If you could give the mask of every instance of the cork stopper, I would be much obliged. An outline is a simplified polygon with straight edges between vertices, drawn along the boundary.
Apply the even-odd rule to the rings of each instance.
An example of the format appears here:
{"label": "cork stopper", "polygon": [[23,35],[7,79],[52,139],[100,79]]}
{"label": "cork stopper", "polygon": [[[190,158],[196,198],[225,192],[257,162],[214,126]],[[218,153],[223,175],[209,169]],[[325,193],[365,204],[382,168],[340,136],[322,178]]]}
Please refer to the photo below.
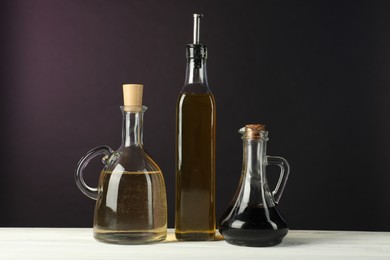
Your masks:
{"label": "cork stopper", "polygon": [[137,112],[142,110],[142,105],[143,85],[141,84],[124,84],[123,87],[124,108],[124,111],[132,111]]}
{"label": "cork stopper", "polygon": [[245,138],[248,139],[256,139],[254,140],[264,139],[265,136],[266,138],[266,133],[264,137],[265,129],[265,125],[259,124],[249,124],[245,126],[244,133],[243,133]]}

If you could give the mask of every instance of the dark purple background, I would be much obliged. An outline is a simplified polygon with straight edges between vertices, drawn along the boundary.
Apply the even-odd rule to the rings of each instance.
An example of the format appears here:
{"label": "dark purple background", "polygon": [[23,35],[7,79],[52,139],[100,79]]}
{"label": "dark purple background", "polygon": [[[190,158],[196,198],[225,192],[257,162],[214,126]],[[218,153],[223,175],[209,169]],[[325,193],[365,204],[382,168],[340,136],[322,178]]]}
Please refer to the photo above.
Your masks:
{"label": "dark purple background", "polygon": [[[201,27],[201,41],[209,46],[209,82],[217,101],[217,215],[221,215],[237,187],[241,168],[242,146],[237,130],[247,123],[265,123],[270,131],[269,154],[286,157],[292,166],[291,176],[279,207],[293,229],[390,230],[390,172],[389,168],[390,150],[390,6],[388,1],[198,1],[40,0],[9,0],[0,2],[1,39],[0,103],[1,115],[1,139],[0,226],[64,226],[68,227],[91,226],[94,204],[77,189],[73,177],[75,167],[80,157],[91,148],[105,143],[116,149],[120,145],[122,83],[141,83],[145,85],[144,102],[149,108],[145,115],[144,143],[147,149],[163,170],[167,186],[169,209],[169,226],[173,227],[174,205],[174,136],[176,98],[184,82],[185,66],[185,45],[192,40],[192,12],[201,12],[205,15]],[[95,186],[101,166],[97,159],[88,169],[88,183]],[[273,175],[277,170],[271,168],[268,174]]]}

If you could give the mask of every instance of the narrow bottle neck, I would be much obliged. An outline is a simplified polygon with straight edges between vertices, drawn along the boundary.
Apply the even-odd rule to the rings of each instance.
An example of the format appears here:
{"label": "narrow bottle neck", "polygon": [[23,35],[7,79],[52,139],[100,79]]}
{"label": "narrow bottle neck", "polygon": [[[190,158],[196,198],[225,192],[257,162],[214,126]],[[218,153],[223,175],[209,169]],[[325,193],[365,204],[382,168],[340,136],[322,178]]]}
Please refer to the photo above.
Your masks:
{"label": "narrow bottle neck", "polygon": [[188,58],[187,61],[187,67],[186,72],[185,85],[192,84],[201,84],[208,85],[207,76],[206,63],[206,59],[204,58]]}
{"label": "narrow bottle neck", "polygon": [[243,144],[244,153],[243,154],[243,168],[246,174],[250,174],[251,176],[259,178],[263,181],[265,181],[264,171],[264,167],[266,162],[266,141],[260,140],[244,139]]}
{"label": "narrow bottle neck", "polygon": [[265,170],[266,166],[266,140],[258,139],[244,139],[243,145],[244,149],[242,180],[241,193],[241,203],[239,212],[243,212],[249,205],[266,208],[275,206],[273,197],[268,187]]}
{"label": "narrow bottle neck", "polygon": [[123,114],[122,129],[122,146],[126,147],[135,146],[142,146],[143,144],[143,116],[144,110],[139,112],[125,111],[122,109]]}

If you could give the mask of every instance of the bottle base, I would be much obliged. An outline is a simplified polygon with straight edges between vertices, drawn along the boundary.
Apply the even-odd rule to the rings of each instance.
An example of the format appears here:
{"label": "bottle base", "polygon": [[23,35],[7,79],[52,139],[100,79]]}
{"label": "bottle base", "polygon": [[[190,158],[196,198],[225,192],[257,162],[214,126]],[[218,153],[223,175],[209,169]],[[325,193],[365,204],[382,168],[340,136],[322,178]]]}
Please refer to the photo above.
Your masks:
{"label": "bottle base", "polygon": [[274,246],[280,244],[288,232],[288,227],[283,229],[273,230],[267,230],[245,229],[231,229],[219,230],[224,237],[226,242],[231,244],[240,246],[259,247],[265,247]]}
{"label": "bottle base", "polygon": [[166,239],[167,235],[167,232],[139,231],[110,231],[98,232],[94,231],[94,237],[97,241],[106,243],[117,244],[137,245],[138,244],[147,244],[160,242]]}
{"label": "bottle base", "polygon": [[176,231],[175,234],[177,240],[180,241],[206,241],[215,240],[215,232],[181,232]]}

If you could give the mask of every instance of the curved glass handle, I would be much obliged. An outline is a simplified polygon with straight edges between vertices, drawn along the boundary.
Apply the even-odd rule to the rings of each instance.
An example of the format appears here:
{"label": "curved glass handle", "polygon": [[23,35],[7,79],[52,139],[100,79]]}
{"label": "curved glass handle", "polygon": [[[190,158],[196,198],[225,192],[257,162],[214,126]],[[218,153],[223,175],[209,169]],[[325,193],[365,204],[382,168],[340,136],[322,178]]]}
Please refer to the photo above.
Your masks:
{"label": "curved glass handle", "polygon": [[92,159],[97,156],[100,155],[104,154],[105,155],[102,160],[103,164],[107,165],[107,160],[110,155],[114,152],[110,147],[106,146],[99,146],[88,151],[86,155],[82,157],[78,163],[75,173],[75,180],[78,187],[85,195],[92,199],[96,200],[97,198],[98,193],[98,189],[89,187],[85,182],[83,176],[83,172],[85,168]]}
{"label": "curved glass handle", "polygon": [[274,156],[267,156],[267,165],[275,165],[279,166],[281,171],[280,172],[279,179],[274,190],[273,192],[272,190],[272,194],[274,197],[274,201],[279,204],[279,201],[283,192],[289,175],[290,169],[290,167],[287,161],[287,160],[282,157]]}

